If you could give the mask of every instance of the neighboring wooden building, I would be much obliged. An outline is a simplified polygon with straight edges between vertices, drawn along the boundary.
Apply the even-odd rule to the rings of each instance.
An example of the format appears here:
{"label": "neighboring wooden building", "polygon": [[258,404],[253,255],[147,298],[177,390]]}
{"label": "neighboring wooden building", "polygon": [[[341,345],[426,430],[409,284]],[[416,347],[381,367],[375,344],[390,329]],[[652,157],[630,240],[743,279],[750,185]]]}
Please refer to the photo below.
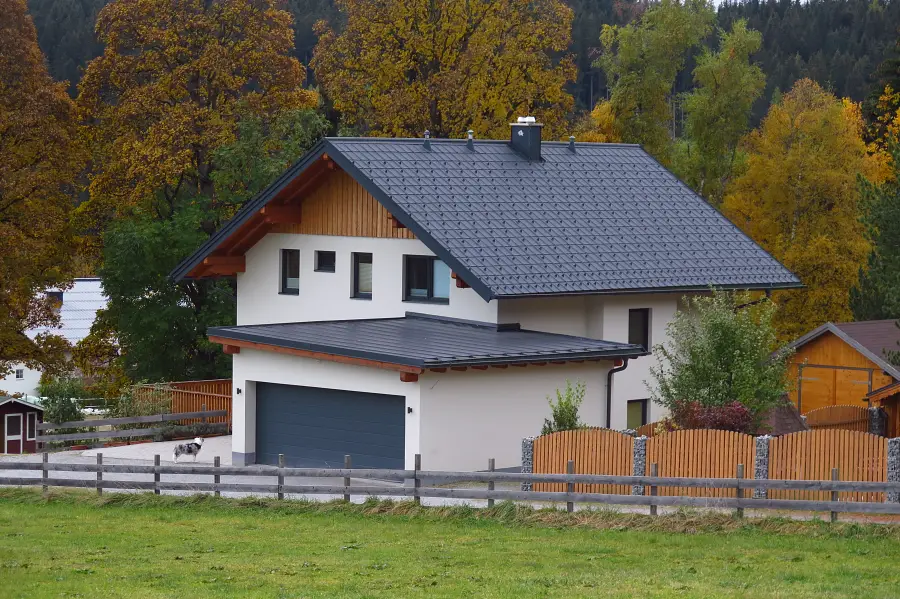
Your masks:
{"label": "neighboring wooden building", "polygon": [[43,407],[17,398],[0,397],[0,443],[0,453],[12,454],[33,453],[37,451],[36,433],[38,423],[43,421]]}
{"label": "neighboring wooden building", "polygon": [[891,384],[877,389],[868,394],[868,399],[873,406],[881,407],[885,411],[887,420],[885,434],[888,438],[892,438],[900,436],[900,382],[895,382]]}
{"label": "neighboring wooden building", "polygon": [[837,405],[869,405],[867,394],[900,380],[900,369],[888,362],[885,356],[885,350],[900,350],[900,331],[893,320],[879,320],[837,324],[827,323],[796,340],[788,346],[795,350],[790,371],[794,381],[794,387],[790,394],[791,400],[803,414],[818,408]]}

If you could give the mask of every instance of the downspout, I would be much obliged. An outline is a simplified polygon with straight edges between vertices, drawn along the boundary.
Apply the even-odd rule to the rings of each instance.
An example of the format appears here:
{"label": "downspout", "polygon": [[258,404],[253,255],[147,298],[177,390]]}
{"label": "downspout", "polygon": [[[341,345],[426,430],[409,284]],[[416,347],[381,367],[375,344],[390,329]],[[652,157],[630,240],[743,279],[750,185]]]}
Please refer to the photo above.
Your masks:
{"label": "downspout", "polygon": [[611,416],[612,394],[612,382],[614,374],[625,370],[628,365],[628,358],[625,358],[621,366],[612,368],[608,372],[606,390],[606,428],[611,428]]}

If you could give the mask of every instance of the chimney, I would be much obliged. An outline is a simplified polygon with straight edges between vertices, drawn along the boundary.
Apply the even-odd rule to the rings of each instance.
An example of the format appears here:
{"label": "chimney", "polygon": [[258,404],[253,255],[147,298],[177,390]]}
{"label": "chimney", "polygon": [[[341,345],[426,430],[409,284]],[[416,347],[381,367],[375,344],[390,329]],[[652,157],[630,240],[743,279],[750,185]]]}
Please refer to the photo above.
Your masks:
{"label": "chimney", "polygon": [[536,161],[541,160],[541,129],[543,125],[536,122],[534,117],[530,116],[518,117],[516,124],[511,122],[511,139],[510,144],[513,150],[514,150],[529,160]]}

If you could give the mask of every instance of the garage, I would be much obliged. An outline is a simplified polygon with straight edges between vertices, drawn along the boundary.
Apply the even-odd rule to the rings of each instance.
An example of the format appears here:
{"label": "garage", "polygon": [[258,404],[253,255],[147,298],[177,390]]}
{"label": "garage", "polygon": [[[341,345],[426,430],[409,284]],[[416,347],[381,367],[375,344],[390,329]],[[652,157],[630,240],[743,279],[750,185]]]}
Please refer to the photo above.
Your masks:
{"label": "garage", "polygon": [[398,396],[258,382],[256,388],[256,462],[262,464],[277,464],[279,454],[284,454],[286,465],[293,467],[343,467],[344,455],[352,455],[353,467],[404,469],[405,435],[405,397]]}

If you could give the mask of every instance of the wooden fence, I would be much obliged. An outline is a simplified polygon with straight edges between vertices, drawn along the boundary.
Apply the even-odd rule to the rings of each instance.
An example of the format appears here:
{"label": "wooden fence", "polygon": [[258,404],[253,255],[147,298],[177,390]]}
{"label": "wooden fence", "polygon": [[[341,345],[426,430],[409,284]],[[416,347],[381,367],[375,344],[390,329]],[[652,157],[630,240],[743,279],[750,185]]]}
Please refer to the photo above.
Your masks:
{"label": "wooden fence", "polygon": [[[603,428],[591,428],[569,431],[563,431],[535,438],[533,471],[537,473],[558,473],[565,472],[569,460],[573,460],[575,473],[586,474],[632,475],[632,462],[634,439],[629,435]],[[630,489],[619,486],[577,486],[575,491],[587,493],[629,493]],[[559,492],[566,490],[563,484],[539,483],[534,490]]]}
{"label": "wooden fence", "polygon": [[808,412],[804,415],[811,430],[847,430],[863,432],[869,432],[868,412],[867,407],[846,405],[820,407]]}
{"label": "wooden fence", "polygon": [[636,436],[641,437],[639,436],[654,437],[657,433],[657,429],[661,422],[657,421],[642,425],[636,429]]}
{"label": "wooden fence", "polygon": [[[729,478],[735,476],[738,464],[744,464],[748,469],[752,467],[755,455],[754,438],[750,435],[729,431],[701,429],[697,430],[679,430],[670,432],[648,439],[646,445],[647,464],[658,464],[659,476],[667,477],[710,478]],[[687,490],[687,495],[715,497],[734,497],[734,489],[724,488],[711,489],[693,488]],[[679,488],[663,487],[659,489],[659,495],[678,495],[682,492]]]}
{"label": "wooden fence", "polygon": [[[139,397],[154,394],[163,394],[171,406],[171,412],[175,414],[201,411],[205,409],[212,410],[224,410],[226,415],[208,420],[212,423],[227,423],[230,428],[232,421],[232,379],[215,379],[214,380],[184,381],[159,384],[140,385],[135,388],[135,394]],[[186,422],[190,424],[200,422],[197,419]]]}
{"label": "wooden fence", "polygon": [[[206,410],[175,414],[160,414],[144,416],[73,421],[57,423],[45,422],[37,423],[37,443],[57,442],[90,439],[132,438],[153,436],[168,431],[165,427],[109,430],[100,431],[96,430],[57,434],[47,434],[43,431],[59,429],[95,428],[111,426],[115,427],[132,424],[146,424],[172,422],[178,422],[184,420],[192,422],[207,422],[215,418],[220,419],[226,415],[224,410]],[[223,433],[227,432],[227,426],[220,422],[216,427]]]}
{"label": "wooden fence", "polygon": [[[799,480],[829,479],[833,468],[838,468],[842,480],[879,482],[887,480],[887,438],[863,432],[844,430],[816,430],[790,434],[772,439],[769,452],[769,478]],[[828,499],[828,493],[802,490],[779,491],[772,491],[772,498],[821,500]],[[848,501],[884,501],[882,493],[867,493],[853,494],[841,493],[841,499]]]}
{"label": "wooden fence", "polygon": [[[856,482],[821,480],[756,480],[740,478],[695,478],[570,474],[540,474],[493,472],[452,472],[413,470],[288,468],[264,466],[230,467],[211,466],[191,465],[161,465],[157,455],[153,465],[104,464],[102,454],[98,454],[96,464],[51,463],[46,452],[41,463],[21,461],[0,463],[0,471],[21,471],[12,476],[0,477],[0,485],[55,487],[93,488],[101,495],[105,489],[210,493],[233,492],[251,494],[270,494],[282,500],[286,494],[342,496],[348,502],[352,496],[407,497],[418,503],[424,498],[447,498],[461,500],[487,500],[490,506],[494,500],[565,503],[567,511],[573,511],[575,503],[649,506],[653,515],[659,506],[736,509],[737,516],[743,516],[743,509],[764,509],[830,512],[834,521],[838,512],[877,514],[900,514],[900,502],[818,501],[751,498],[749,491],[755,488],[796,491],[807,490],[855,495],[900,491],[900,482]],[[653,488],[726,489],[738,497],[661,496],[653,494]],[[557,484],[568,488],[566,492],[526,491],[493,488],[496,483]],[[646,495],[624,495],[578,492],[574,488],[630,488],[635,484],[651,491]],[[355,485],[352,479],[407,480],[410,484],[399,486]],[[288,477],[343,479],[343,485],[324,480],[322,484],[289,484]],[[208,481],[162,481],[162,475],[199,476],[209,477]],[[107,474],[147,474],[148,480],[110,480]],[[50,473],[59,471],[73,473],[96,473],[89,478],[51,477]],[[222,480],[222,477],[271,477],[272,482]],[[485,483],[487,488],[474,488],[469,484],[458,487],[426,485],[473,482]],[[26,471],[34,472],[32,476],[21,476]]]}

